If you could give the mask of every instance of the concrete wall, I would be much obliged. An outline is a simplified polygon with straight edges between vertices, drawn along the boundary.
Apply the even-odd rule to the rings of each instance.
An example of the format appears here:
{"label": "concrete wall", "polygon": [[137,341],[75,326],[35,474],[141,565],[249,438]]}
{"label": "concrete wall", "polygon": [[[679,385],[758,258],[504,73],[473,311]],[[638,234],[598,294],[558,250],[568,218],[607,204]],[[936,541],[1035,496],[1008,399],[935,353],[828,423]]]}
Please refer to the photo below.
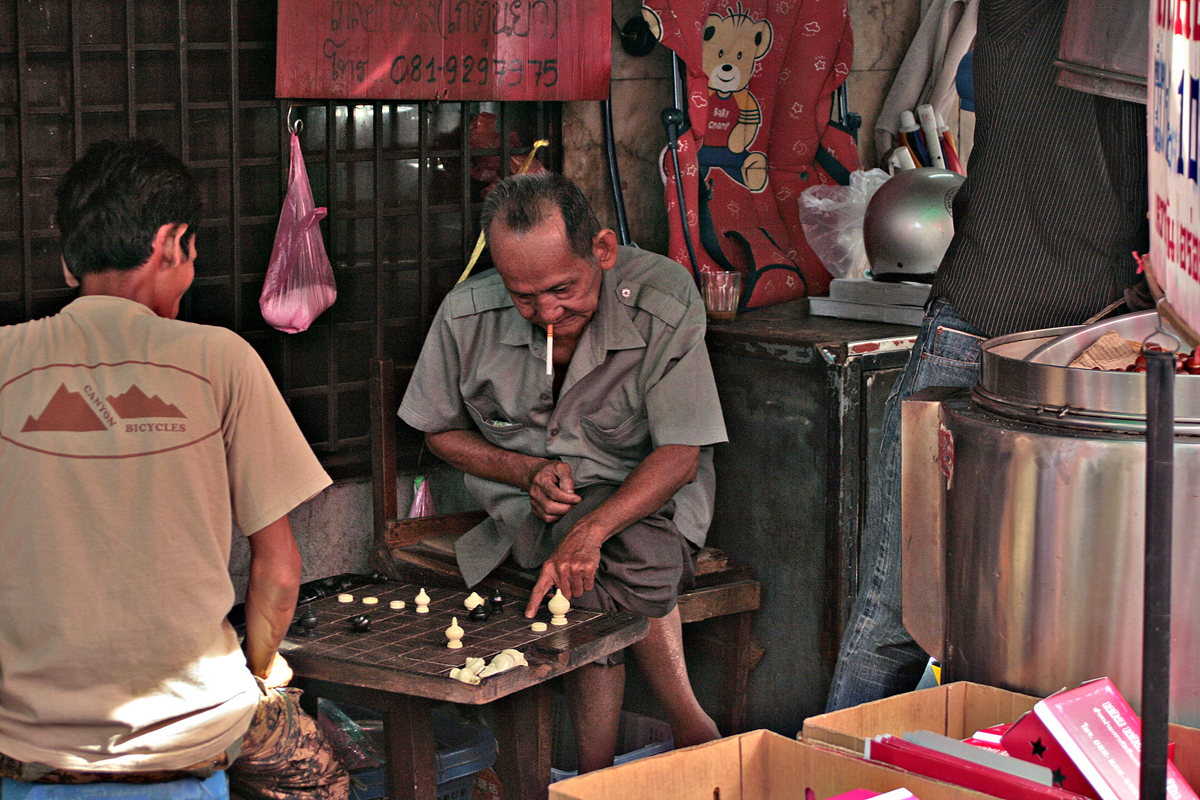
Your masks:
{"label": "concrete wall", "polygon": [[[303,561],[302,582],[345,572],[367,572],[373,541],[372,485],[369,478],[339,481],[317,496],[294,510],[289,518]],[[406,513],[413,501],[413,479],[419,474],[424,475],[432,488],[435,507],[441,514],[478,507],[464,489],[460,473],[441,465],[432,469],[400,474],[397,480],[398,509]],[[230,571],[241,602],[248,577],[249,548],[243,535],[234,527]]]}

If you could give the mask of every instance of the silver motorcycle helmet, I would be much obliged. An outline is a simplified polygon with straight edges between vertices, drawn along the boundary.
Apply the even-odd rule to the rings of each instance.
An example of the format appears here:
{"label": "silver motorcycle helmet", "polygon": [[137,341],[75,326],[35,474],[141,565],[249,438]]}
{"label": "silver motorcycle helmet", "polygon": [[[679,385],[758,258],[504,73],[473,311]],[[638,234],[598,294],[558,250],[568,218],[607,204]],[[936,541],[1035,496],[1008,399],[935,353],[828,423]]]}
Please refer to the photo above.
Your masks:
{"label": "silver motorcycle helmet", "polygon": [[953,235],[952,202],[965,177],[957,173],[939,168],[918,168],[899,172],[880,187],[868,203],[863,222],[864,243],[873,276],[876,280],[931,282]]}

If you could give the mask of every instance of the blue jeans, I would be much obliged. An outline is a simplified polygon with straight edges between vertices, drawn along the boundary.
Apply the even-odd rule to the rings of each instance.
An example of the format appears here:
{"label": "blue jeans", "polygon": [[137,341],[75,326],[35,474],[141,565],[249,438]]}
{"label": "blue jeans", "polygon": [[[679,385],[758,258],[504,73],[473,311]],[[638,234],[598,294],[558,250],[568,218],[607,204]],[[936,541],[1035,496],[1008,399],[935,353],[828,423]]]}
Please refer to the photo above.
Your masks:
{"label": "blue jeans", "polygon": [[960,317],[946,301],[939,298],[928,310],[908,361],[885,406],[881,435],[879,481],[868,492],[868,511],[862,537],[861,583],[841,645],[826,710],[838,710],[914,689],[921,677],[928,658],[904,627],[902,617],[901,542],[901,399],[928,387],[970,387],[980,378],[980,345],[985,339],[981,332]]}

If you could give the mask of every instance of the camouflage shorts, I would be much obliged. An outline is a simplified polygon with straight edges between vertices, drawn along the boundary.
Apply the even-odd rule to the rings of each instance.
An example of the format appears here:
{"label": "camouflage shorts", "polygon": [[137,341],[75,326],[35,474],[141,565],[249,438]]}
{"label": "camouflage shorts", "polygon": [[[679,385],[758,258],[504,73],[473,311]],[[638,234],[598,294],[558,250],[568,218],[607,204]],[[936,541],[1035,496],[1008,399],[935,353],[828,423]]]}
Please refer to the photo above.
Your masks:
{"label": "camouflage shorts", "polygon": [[242,743],[240,752],[229,768],[230,787],[243,797],[273,800],[344,800],[349,797],[349,775],[337,759],[315,720],[300,709],[298,702],[301,692],[297,689],[268,690],[261,702]]}
{"label": "camouflage shorts", "polygon": [[[182,770],[119,773],[91,772],[51,769],[41,765],[23,763],[0,753],[0,776],[28,782],[67,784],[106,782],[139,783],[159,783],[190,777],[207,778],[217,769],[227,768],[231,789],[248,800],[346,800],[349,795],[349,775],[336,758],[315,720],[300,709],[298,702],[300,691],[296,689],[265,690],[233,763],[229,764],[229,754],[225,753]],[[237,744],[230,751],[238,751]]]}

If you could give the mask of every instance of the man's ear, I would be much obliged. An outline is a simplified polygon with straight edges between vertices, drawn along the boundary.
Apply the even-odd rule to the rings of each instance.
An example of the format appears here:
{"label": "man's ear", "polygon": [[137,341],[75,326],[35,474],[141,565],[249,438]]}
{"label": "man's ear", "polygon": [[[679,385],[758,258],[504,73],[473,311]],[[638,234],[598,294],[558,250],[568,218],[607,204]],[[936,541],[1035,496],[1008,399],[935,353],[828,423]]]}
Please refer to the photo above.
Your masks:
{"label": "man's ear", "polygon": [[610,229],[601,229],[593,239],[592,251],[601,270],[610,270],[614,266],[617,257],[618,239],[616,233]]}
{"label": "man's ear", "polygon": [[69,271],[64,258],[60,258],[62,265],[64,279],[67,286],[71,288],[78,288],[80,284],[73,274]]}
{"label": "man's ear", "polygon": [[155,260],[158,266],[165,268],[173,267],[182,261],[186,260],[186,252],[183,245],[183,240],[188,228],[187,224],[168,223],[161,226],[156,232],[152,242],[152,251],[151,258]]}

